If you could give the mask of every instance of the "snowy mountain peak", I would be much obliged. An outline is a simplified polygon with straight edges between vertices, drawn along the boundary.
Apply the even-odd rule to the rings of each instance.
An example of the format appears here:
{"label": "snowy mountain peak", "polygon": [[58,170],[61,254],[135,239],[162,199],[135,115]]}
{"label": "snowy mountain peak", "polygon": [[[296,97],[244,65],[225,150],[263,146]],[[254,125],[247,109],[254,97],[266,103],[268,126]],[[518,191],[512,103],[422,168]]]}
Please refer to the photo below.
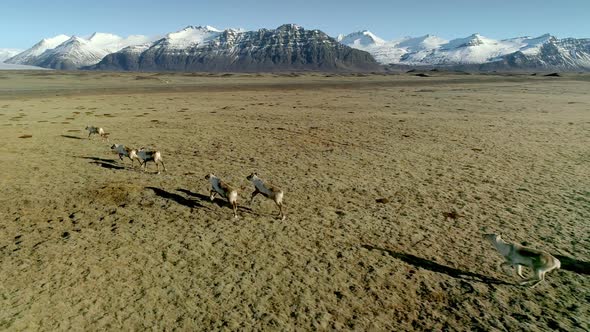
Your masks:
{"label": "snowy mountain peak", "polygon": [[22,52],[22,50],[16,49],[0,49],[0,63],[2,63],[6,60]]}
{"label": "snowy mountain peak", "polygon": [[[59,45],[53,49],[48,50],[42,54],[40,58],[45,58],[59,54],[60,55],[66,55],[69,53],[74,53],[78,55],[87,54],[93,54],[92,57],[94,58],[101,55],[103,56],[107,54],[107,51],[97,47],[93,46],[90,41],[77,36],[73,36],[65,42]],[[84,59],[77,58],[81,61],[84,62]]]}
{"label": "snowy mountain peak", "polygon": [[81,37],[77,36],[72,36],[65,42],[59,45],[58,47],[65,44],[74,43],[83,44],[87,44],[88,42],[87,40]]}
{"label": "snowy mountain peak", "polygon": [[285,31],[294,30],[300,30],[304,29],[300,26],[296,24],[283,24],[276,29],[279,30],[287,30]]}
{"label": "snowy mountain peak", "polygon": [[547,41],[548,42],[554,42],[558,40],[556,37],[548,33],[536,38],[539,39],[543,39]]}
{"label": "snowy mountain peak", "polygon": [[185,31],[198,30],[208,32],[222,32],[223,30],[218,29],[212,26],[207,25],[203,26],[199,26],[189,25],[183,29],[176,32]]}
{"label": "snowy mountain peak", "polygon": [[420,37],[411,38],[413,37],[407,37],[401,41],[395,46],[405,49],[410,52],[413,52],[421,50],[434,49],[439,47],[449,41],[446,40],[433,35],[428,34]]}
{"label": "snowy mountain peak", "polygon": [[543,34],[543,35],[536,37],[526,37],[522,39],[526,41],[529,43],[534,43],[539,44],[553,42],[557,41],[557,39],[556,37],[551,35],[552,34]]}
{"label": "snowy mountain peak", "polygon": [[86,39],[93,44],[98,45],[102,45],[111,43],[116,42],[118,42],[123,39],[122,37],[112,34],[108,33],[94,32],[90,37]]}
{"label": "snowy mountain peak", "polygon": [[69,39],[71,37],[63,34],[61,34],[54,37],[41,39],[41,41],[34,45],[34,47],[39,45],[45,45],[48,47],[54,47]]}
{"label": "snowy mountain peak", "polygon": [[93,46],[91,42],[88,40],[78,36],[72,36],[71,38],[56,47],[52,49],[48,49],[39,56],[33,59],[29,64],[58,69],[75,69],[85,65],[93,64],[100,60],[109,53],[106,50]]}
{"label": "snowy mountain peak", "polygon": [[159,41],[162,47],[169,47],[175,49],[182,49],[202,44],[212,40],[224,31],[208,26],[188,26],[183,29],[166,35],[165,38]]}
{"label": "snowy mountain peak", "polygon": [[536,37],[526,36],[516,37],[503,40],[506,41],[518,41],[529,40],[546,41],[557,40],[556,37],[555,37],[548,33]]}
{"label": "snowy mountain peak", "polygon": [[451,49],[465,47],[472,47],[487,44],[492,44],[496,42],[496,41],[487,38],[482,36],[478,33],[475,33],[465,38],[458,38],[450,41],[445,47],[447,49]]}
{"label": "snowy mountain peak", "polygon": [[44,53],[46,50],[54,48],[71,38],[69,36],[61,34],[54,37],[48,38],[43,39],[37,43],[29,49],[24,51],[5,61],[6,63],[15,64],[30,64],[37,57]]}
{"label": "snowy mountain peak", "polygon": [[487,51],[492,51],[497,48],[503,48],[506,46],[505,43],[492,39],[483,36],[477,33],[475,33],[467,37],[454,39],[440,46],[442,50],[452,51],[462,49],[466,49],[461,52],[477,52],[476,49],[484,49]]}
{"label": "snowy mountain peak", "polygon": [[217,32],[222,32],[222,30],[220,30],[212,26],[206,25],[204,28],[210,31]]}
{"label": "snowy mountain peak", "polygon": [[134,35],[124,38],[114,34],[107,33],[95,32],[90,36],[87,40],[93,47],[106,50],[109,53],[115,52],[125,47],[138,44],[144,43],[150,41],[150,38],[145,36],[139,35]]}
{"label": "snowy mountain peak", "polygon": [[386,43],[386,41],[380,38],[371,32],[367,30],[363,30],[361,31],[355,32],[345,36],[340,37],[339,41],[344,44],[349,46],[354,45],[360,47],[365,47],[373,45],[381,45]]}

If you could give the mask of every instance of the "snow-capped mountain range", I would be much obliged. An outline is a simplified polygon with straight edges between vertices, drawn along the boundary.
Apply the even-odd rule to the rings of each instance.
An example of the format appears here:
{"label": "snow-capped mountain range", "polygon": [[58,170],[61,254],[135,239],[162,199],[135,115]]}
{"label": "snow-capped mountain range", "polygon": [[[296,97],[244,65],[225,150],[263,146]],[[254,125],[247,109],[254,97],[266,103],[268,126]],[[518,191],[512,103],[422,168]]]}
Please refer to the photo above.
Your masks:
{"label": "snow-capped mountain range", "polygon": [[59,69],[78,69],[83,68],[125,70],[186,70],[221,71],[226,70],[243,71],[270,70],[330,70],[334,69],[357,70],[361,68],[375,70],[375,60],[382,65],[392,65],[464,68],[479,70],[590,70],[590,39],[558,39],[548,34],[537,37],[522,37],[500,40],[496,40],[476,34],[463,38],[448,40],[431,35],[387,41],[366,30],[332,38],[318,30],[306,30],[291,23],[275,29],[262,29],[251,31],[232,29],[221,30],[210,26],[190,26],[162,37],[150,37],[139,35],[124,37],[106,33],[96,33],[86,37],[60,35],[42,40],[30,48],[17,54],[18,50],[0,49],[0,60],[10,64],[28,65]]}
{"label": "snow-capped mountain range", "polygon": [[386,65],[433,66],[466,66],[473,69],[493,70],[500,69],[529,69],[590,70],[590,39],[558,39],[548,34],[537,37],[520,37],[502,40],[496,40],[476,34],[448,41],[438,37],[430,35],[419,37],[408,37],[398,40],[386,41],[366,30],[346,35],[342,35],[338,38],[341,43],[371,53],[379,63]]}
{"label": "snow-capped mountain range", "polygon": [[124,38],[116,35],[104,33],[95,33],[86,38],[75,36],[60,35],[50,38],[43,39],[32,47],[4,61],[5,63],[12,64],[37,66],[56,69],[77,69],[84,66],[95,64],[107,55],[117,51],[128,46],[149,42],[155,39],[146,36],[138,35],[134,35]]}

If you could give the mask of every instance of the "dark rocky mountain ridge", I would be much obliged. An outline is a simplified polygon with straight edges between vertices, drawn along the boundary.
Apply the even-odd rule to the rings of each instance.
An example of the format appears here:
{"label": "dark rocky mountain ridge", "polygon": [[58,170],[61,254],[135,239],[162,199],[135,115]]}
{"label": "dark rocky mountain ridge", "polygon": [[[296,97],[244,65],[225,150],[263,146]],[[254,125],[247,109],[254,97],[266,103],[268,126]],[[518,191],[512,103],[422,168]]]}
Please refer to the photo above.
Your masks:
{"label": "dark rocky mountain ridge", "polygon": [[108,55],[97,64],[86,69],[103,70],[168,71],[207,71],[211,72],[232,71],[238,72],[315,70],[320,71],[371,71],[380,70],[380,66],[369,53],[351,48],[340,43],[319,30],[307,30],[295,25],[287,24],[272,30],[264,29],[243,32],[234,30],[225,30],[200,43],[179,49],[174,47],[171,37],[160,39],[145,49],[139,50],[135,47],[130,47]]}

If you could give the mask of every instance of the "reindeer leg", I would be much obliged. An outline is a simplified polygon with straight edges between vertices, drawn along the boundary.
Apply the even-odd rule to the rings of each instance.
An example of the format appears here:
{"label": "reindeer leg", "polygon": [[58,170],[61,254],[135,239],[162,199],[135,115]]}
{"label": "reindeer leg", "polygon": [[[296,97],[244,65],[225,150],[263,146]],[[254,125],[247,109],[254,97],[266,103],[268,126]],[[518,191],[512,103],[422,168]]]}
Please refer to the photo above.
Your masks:
{"label": "reindeer leg", "polygon": [[210,200],[213,201],[215,197],[216,193],[216,190],[215,192],[212,188],[210,191]]}
{"label": "reindeer leg", "polygon": [[522,278],[523,279],[525,279],[525,277],[522,273],[522,265],[517,264],[516,267],[516,269],[518,276]]}
{"label": "reindeer leg", "polygon": [[544,275],[543,270],[535,270],[535,276],[524,280],[520,282],[520,285],[525,285],[534,282],[534,284],[530,287],[533,287],[537,285],[539,283],[544,280]]}
{"label": "reindeer leg", "polygon": [[258,195],[261,192],[256,189],[255,190],[251,195],[251,198],[249,204],[250,205],[252,205],[253,201],[253,200],[257,194]]}
{"label": "reindeer leg", "polygon": [[236,201],[235,201],[233,202],[232,203],[233,210],[234,216],[234,218],[237,219],[238,217],[237,211],[238,207],[238,205]]}
{"label": "reindeer leg", "polygon": [[529,287],[532,288],[536,287],[540,282],[541,284],[542,280],[538,280],[538,281],[534,283],[534,284]]}
{"label": "reindeer leg", "polygon": [[277,205],[279,209],[279,217],[282,219],[280,220],[285,220],[286,218],[286,217],[283,212],[282,203],[276,202],[275,200],[275,202]]}
{"label": "reindeer leg", "polygon": [[533,288],[543,281],[544,281],[544,276],[546,272],[545,270],[541,269],[535,271],[536,282],[533,284],[532,284],[530,288]]}

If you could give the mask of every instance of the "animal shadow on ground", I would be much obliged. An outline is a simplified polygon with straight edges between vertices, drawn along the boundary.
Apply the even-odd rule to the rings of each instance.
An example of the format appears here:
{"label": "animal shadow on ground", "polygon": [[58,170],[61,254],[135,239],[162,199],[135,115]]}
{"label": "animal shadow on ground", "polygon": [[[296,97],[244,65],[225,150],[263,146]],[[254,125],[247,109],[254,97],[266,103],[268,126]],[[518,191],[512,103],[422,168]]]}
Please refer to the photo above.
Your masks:
{"label": "animal shadow on ground", "polygon": [[86,159],[94,161],[109,163],[114,163],[117,162],[113,159],[106,159],[97,157],[81,156],[76,156],[77,158]]}
{"label": "animal shadow on ground", "polygon": [[75,139],[81,140],[84,139],[84,138],[76,136],[70,135],[59,135],[64,138]]}
{"label": "animal shadow on ground", "polygon": [[450,267],[419,257],[409,254],[398,252],[383,248],[376,247],[371,245],[361,245],[361,247],[370,250],[378,250],[386,253],[392,257],[403,261],[418,268],[423,268],[435,272],[445,274],[453,278],[465,280],[481,282],[491,284],[514,285],[509,283],[479,274]]}
{"label": "animal shadow on ground", "polygon": [[[194,197],[200,200],[200,201],[213,203],[220,207],[227,207],[231,209],[232,207],[230,203],[226,200],[222,198],[218,197],[217,197],[211,202],[211,201],[209,196],[198,193],[191,192],[191,191],[186,189],[178,188],[177,191],[187,194],[189,196]],[[238,210],[252,212],[252,209],[238,205]]]}
{"label": "animal shadow on ground", "polygon": [[94,164],[95,164],[100,166],[104,168],[110,169],[114,169],[121,170],[126,168],[123,166],[121,166],[110,163],[98,161],[94,161],[89,163]]}
{"label": "animal shadow on ground", "polygon": [[590,275],[590,262],[582,261],[574,259],[570,257],[559,255],[555,255],[556,258],[560,260],[561,264],[561,269],[570,271],[581,274]]}
{"label": "animal shadow on ground", "polygon": [[155,187],[146,187],[146,189],[152,190],[157,196],[174,201],[179,204],[192,208],[205,208],[205,206],[194,200],[188,199],[180,195],[166,191],[162,189]]}
{"label": "animal shadow on ground", "polygon": [[77,158],[92,160],[90,163],[93,164],[98,165],[104,168],[110,169],[114,169],[121,170],[126,168],[123,166],[117,165],[115,160],[113,159],[105,159],[97,157],[77,156]]}

